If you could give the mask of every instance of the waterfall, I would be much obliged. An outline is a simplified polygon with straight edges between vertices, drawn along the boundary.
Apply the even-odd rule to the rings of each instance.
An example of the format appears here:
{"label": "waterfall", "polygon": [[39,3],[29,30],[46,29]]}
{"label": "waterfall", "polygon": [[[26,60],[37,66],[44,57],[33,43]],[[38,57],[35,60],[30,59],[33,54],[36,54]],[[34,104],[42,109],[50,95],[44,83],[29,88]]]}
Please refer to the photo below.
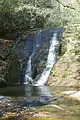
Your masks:
{"label": "waterfall", "polygon": [[44,85],[47,81],[50,74],[52,68],[56,61],[56,47],[59,43],[57,40],[57,33],[54,33],[52,38],[50,42],[49,52],[48,55],[47,59],[46,66],[40,77],[36,83],[33,85],[37,86],[41,86]]}
{"label": "waterfall", "polygon": [[[50,74],[52,68],[56,61],[56,46],[60,44],[59,43],[58,39],[61,38],[63,31],[64,33],[64,28],[62,27],[56,27],[58,28],[53,28],[40,30],[35,33],[31,34],[33,33],[28,34],[26,38],[22,40],[22,39],[19,38],[15,43],[14,48],[16,53],[21,61],[23,62],[24,58],[28,58],[29,56],[29,59],[27,63],[26,62],[26,66],[23,66],[23,70],[21,72],[21,78],[23,78],[24,76],[24,78],[21,83],[22,83],[24,79],[24,83],[22,84],[26,84],[31,83],[35,86],[41,86],[45,84],[46,84],[47,81]],[[45,62],[46,60],[46,65],[42,66],[42,70],[44,68],[43,72],[42,71],[39,67],[40,57],[43,57],[44,59],[44,55],[46,55],[46,59]],[[48,52],[47,50],[48,55],[43,53],[46,51],[45,50],[44,46],[43,45],[47,46],[46,45],[45,42],[46,42],[49,41],[48,48]],[[37,71],[38,74],[34,76],[36,76],[37,77],[33,77],[34,75],[34,71]],[[35,64],[36,66],[36,70],[34,68]],[[42,56],[39,56],[39,54],[42,54]],[[40,75],[39,72],[39,68],[40,70]],[[24,43],[22,46],[22,42]],[[33,82],[33,78],[35,79]],[[46,66],[45,69],[44,66],[45,66]],[[41,49],[42,47],[42,51]]]}
{"label": "waterfall", "polygon": [[24,83],[22,84],[28,84],[28,83],[33,81],[31,77],[32,73],[31,66],[31,56],[30,56],[28,61],[27,64],[25,75],[24,79]]}
{"label": "waterfall", "polygon": [[52,39],[50,40],[50,44],[49,51],[47,59],[46,66],[42,73],[40,77],[35,84],[33,81],[32,76],[32,72],[31,61],[32,57],[35,53],[35,49],[29,58],[28,62],[27,63],[25,75],[24,82],[24,84],[33,83],[35,87],[36,86],[40,86],[44,85],[47,81],[50,74],[52,68],[56,61],[56,47],[59,43],[57,40],[57,33],[54,33]]}
{"label": "waterfall", "polygon": [[33,81],[32,76],[32,64],[31,63],[33,55],[36,53],[36,49],[34,49],[34,50],[29,58],[28,62],[27,63],[25,75],[24,79],[24,83],[22,84],[26,84],[30,83],[30,85]]}

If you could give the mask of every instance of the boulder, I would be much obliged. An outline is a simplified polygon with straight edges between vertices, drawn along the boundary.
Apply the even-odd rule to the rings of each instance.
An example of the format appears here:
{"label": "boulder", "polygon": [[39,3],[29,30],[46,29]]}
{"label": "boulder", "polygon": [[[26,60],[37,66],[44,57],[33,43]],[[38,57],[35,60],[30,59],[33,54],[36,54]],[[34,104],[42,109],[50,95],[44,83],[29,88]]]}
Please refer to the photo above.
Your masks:
{"label": "boulder", "polygon": [[[17,75],[19,78],[19,74],[18,75],[14,74],[18,72],[19,73],[20,69],[19,70],[20,66],[19,68],[19,62],[17,57],[13,49],[13,41],[12,40],[8,40],[0,39],[0,87],[3,87],[9,84],[10,83],[18,82],[16,81],[18,80],[14,78],[17,78]],[[14,68],[14,72],[13,70]]]}

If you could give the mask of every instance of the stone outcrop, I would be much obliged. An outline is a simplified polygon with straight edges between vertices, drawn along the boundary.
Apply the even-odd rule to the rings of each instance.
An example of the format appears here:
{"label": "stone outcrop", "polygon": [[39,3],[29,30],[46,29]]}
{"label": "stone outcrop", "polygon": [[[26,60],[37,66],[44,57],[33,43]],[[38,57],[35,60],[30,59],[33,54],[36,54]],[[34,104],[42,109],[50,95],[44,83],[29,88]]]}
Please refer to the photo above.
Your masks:
{"label": "stone outcrop", "polygon": [[12,40],[8,40],[0,39],[0,87],[3,87],[10,83],[16,82],[17,81],[19,76],[17,78],[15,73],[18,71],[19,74],[19,63],[17,58],[14,52],[13,51],[12,44],[13,46],[13,41]]}
{"label": "stone outcrop", "polygon": [[9,52],[9,48],[11,45],[12,44],[11,41],[7,40],[0,39],[0,85],[1,87],[6,85],[7,83],[5,79],[5,76],[7,71],[7,67],[8,61],[7,61],[10,53]]}
{"label": "stone outcrop", "polygon": [[80,25],[78,24],[73,24],[75,25],[71,25],[65,26],[65,31],[63,37],[63,38],[66,42],[67,51],[65,53],[61,58],[56,64],[53,68],[52,71],[51,76],[49,78],[48,84],[52,86],[73,86],[80,87]]}

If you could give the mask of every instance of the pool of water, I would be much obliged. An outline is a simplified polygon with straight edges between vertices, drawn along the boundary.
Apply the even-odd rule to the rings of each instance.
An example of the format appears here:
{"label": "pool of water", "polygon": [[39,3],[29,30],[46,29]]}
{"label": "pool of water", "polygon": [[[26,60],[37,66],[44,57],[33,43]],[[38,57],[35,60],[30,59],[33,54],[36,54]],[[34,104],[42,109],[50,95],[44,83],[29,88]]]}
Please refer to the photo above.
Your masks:
{"label": "pool of water", "polygon": [[[26,120],[80,120],[80,101],[77,100],[72,98],[68,98],[68,96],[63,95],[62,92],[67,91],[72,91],[76,90],[78,91],[80,90],[76,88],[66,87],[61,87],[55,86],[57,87],[42,86],[38,87],[36,86],[18,85],[13,85],[15,86],[12,86],[4,88],[0,88],[0,120],[4,120],[5,117],[5,120],[21,120],[19,119]],[[52,100],[50,99],[52,98],[54,99]],[[58,99],[55,99],[53,98],[57,98]]]}
{"label": "pool of water", "polygon": [[29,85],[23,84],[25,85],[16,84],[18,85],[15,85],[3,88],[0,88],[0,95],[6,96],[17,97],[22,97],[20,96],[27,97],[41,96],[52,96],[52,91],[50,87],[48,86],[35,86]]}

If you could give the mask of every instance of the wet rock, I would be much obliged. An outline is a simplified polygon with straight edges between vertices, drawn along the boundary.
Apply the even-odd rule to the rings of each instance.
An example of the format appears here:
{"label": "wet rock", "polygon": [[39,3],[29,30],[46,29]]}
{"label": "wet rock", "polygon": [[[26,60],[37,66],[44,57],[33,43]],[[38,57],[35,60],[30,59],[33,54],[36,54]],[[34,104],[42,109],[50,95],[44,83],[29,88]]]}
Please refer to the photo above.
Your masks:
{"label": "wet rock", "polygon": [[[8,40],[0,39],[0,87],[3,87],[10,83],[13,83],[14,81],[13,82],[12,77],[15,81],[16,83],[17,81],[17,79],[15,80],[16,76],[16,75],[17,74],[13,75],[14,73],[12,72],[16,71],[19,71],[19,67],[20,69],[19,65],[17,67],[17,62],[19,64],[19,62],[16,55],[15,54],[14,50],[13,49],[13,41],[12,40]],[[13,77],[14,75],[15,77],[15,78]],[[13,70],[14,68],[14,71]]]}
{"label": "wet rock", "polygon": [[35,65],[37,70],[37,75],[40,75],[44,69],[46,65],[47,58],[50,44],[50,41],[47,41],[43,44],[45,45],[42,45],[36,53],[36,55],[35,53],[33,57],[32,58],[32,70],[34,74],[34,71]]}
{"label": "wet rock", "polygon": [[0,39],[0,87],[3,87],[7,85],[7,83],[5,77],[7,70],[8,61],[10,53],[10,47],[12,46],[12,42],[13,41],[9,40]]}
{"label": "wet rock", "polygon": [[7,86],[7,83],[4,79],[0,78],[0,87],[4,87]]}

